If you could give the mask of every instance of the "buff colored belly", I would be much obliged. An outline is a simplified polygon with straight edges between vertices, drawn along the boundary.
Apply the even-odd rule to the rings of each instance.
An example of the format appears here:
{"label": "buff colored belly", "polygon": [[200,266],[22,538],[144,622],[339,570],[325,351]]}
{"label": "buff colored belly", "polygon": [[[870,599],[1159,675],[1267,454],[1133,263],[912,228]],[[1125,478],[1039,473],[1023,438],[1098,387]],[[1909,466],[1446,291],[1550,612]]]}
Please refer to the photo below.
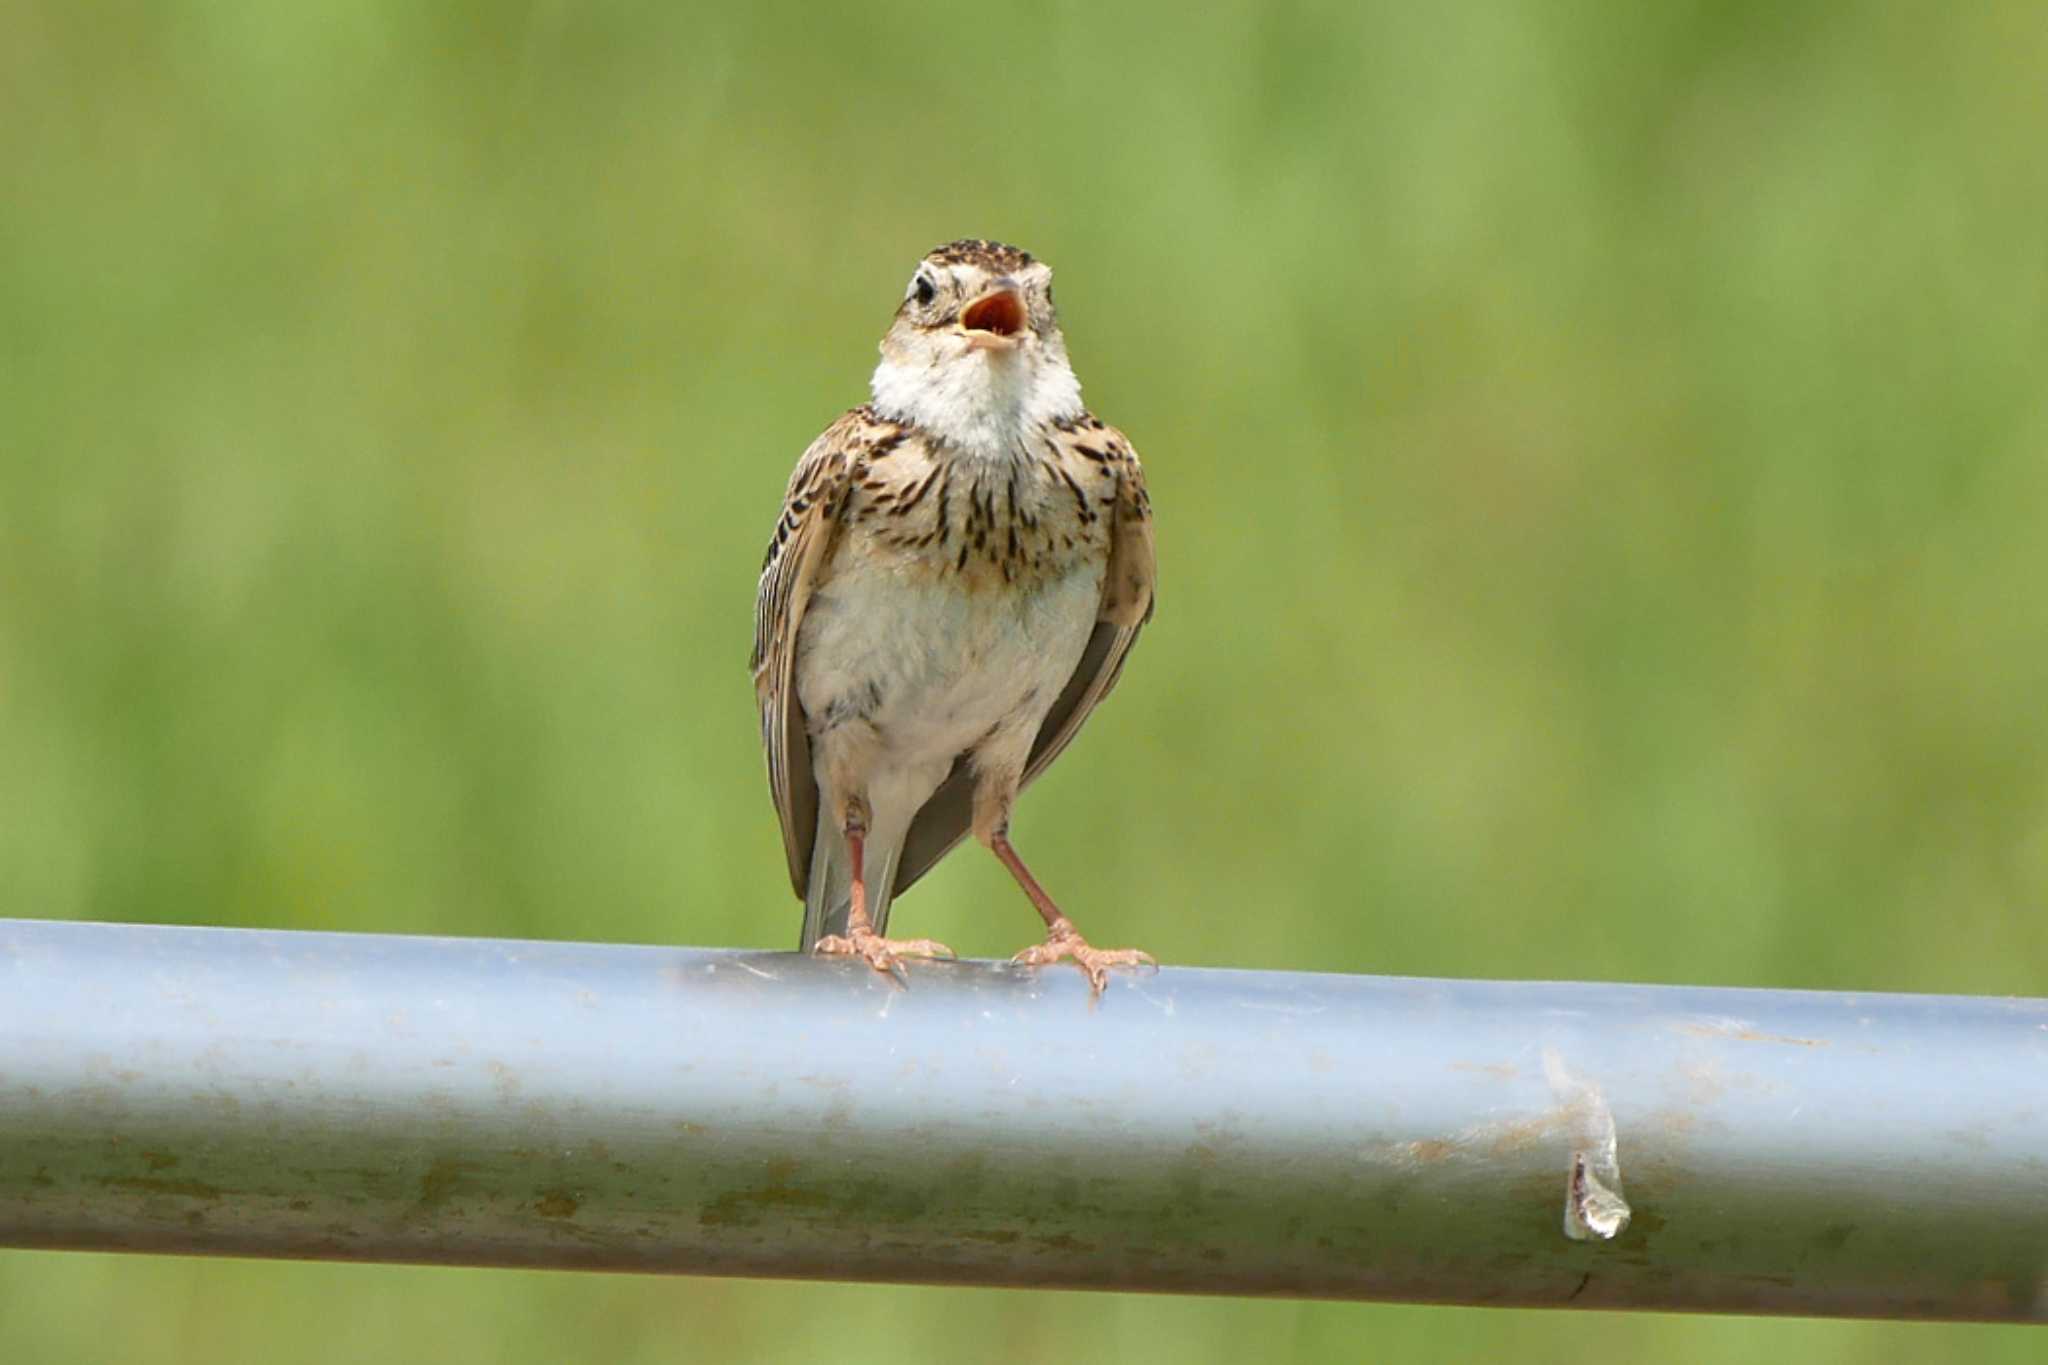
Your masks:
{"label": "buff colored belly", "polygon": [[1094,625],[1100,599],[1102,567],[1084,563],[1026,593],[971,591],[946,577],[909,581],[882,566],[836,565],[828,588],[812,600],[803,623],[796,680],[799,697],[815,733],[827,718],[862,717],[874,726],[890,767],[936,770],[933,787],[958,755],[1020,725],[1034,733],[1077,665]]}

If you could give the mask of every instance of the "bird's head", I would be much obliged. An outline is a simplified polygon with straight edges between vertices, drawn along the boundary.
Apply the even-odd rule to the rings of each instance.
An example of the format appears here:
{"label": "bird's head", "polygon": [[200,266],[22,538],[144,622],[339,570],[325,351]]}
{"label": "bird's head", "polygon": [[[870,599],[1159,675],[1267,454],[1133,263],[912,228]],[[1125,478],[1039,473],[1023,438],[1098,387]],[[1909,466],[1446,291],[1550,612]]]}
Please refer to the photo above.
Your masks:
{"label": "bird's head", "polygon": [[1081,413],[1080,389],[1068,360],[1054,309],[1051,267],[1016,248],[984,240],[963,240],[934,249],[919,262],[881,348],[882,359],[872,380],[876,406],[886,417],[911,423],[970,450],[999,453],[1013,447],[1017,437],[1043,421]]}

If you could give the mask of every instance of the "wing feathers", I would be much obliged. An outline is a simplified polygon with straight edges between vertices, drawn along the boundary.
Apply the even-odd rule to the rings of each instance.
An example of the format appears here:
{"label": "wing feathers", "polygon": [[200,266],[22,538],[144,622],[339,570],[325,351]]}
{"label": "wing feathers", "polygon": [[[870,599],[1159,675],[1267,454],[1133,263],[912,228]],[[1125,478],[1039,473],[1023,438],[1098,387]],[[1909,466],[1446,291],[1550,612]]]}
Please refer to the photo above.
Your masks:
{"label": "wing feathers", "polygon": [[792,884],[799,899],[806,894],[818,819],[818,798],[805,719],[796,694],[794,674],[796,644],[808,603],[830,558],[846,493],[863,451],[897,435],[897,427],[877,420],[867,408],[846,413],[814,441],[798,462],[786,491],[783,510],[767,552],[758,588],[752,665],[772,793],[779,816]]}

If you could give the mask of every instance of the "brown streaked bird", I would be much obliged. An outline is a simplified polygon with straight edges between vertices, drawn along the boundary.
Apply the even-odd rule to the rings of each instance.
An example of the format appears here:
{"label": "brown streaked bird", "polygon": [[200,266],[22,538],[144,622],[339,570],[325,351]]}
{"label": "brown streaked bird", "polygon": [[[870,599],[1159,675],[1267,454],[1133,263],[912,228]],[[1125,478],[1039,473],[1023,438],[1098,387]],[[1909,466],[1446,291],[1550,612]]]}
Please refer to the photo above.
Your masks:
{"label": "brown streaked bird", "polygon": [[1147,953],[1090,946],[1026,867],[1008,837],[1015,798],[1059,755],[1113,685],[1154,603],[1154,554],[1149,502],[1139,461],[1123,435],[1086,412],[1054,312],[1050,268],[1023,251],[991,241],[963,240],[935,249],[919,263],[883,342],[869,404],[844,414],[797,461],[759,583],[752,664],[770,778],[795,891],[804,901],[803,949],[859,957],[886,974],[899,970],[898,955],[952,956],[941,943],[884,937],[891,902],[970,832],[1000,859],[1044,919],[1047,936],[1015,959],[1035,966],[1072,959],[1100,993],[1109,967],[1151,964]]}

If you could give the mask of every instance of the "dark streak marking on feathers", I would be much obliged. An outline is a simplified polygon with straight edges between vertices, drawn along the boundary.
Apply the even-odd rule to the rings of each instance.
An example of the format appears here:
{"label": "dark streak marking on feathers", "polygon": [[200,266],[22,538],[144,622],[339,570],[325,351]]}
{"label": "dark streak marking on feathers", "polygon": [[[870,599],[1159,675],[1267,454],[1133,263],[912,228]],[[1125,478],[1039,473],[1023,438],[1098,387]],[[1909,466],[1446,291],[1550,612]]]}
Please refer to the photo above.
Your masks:
{"label": "dark streak marking on feathers", "polygon": [[908,513],[920,502],[941,474],[941,468],[935,467],[915,488],[892,509],[892,515],[902,516]]}
{"label": "dark streak marking on feathers", "polygon": [[1079,484],[1065,469],[1059,469],[1058,473],[1075,499],[1077,512],[1084,523],[1092,523],[1095,519],[1095,514],[1088,504],[1086,496]]}

